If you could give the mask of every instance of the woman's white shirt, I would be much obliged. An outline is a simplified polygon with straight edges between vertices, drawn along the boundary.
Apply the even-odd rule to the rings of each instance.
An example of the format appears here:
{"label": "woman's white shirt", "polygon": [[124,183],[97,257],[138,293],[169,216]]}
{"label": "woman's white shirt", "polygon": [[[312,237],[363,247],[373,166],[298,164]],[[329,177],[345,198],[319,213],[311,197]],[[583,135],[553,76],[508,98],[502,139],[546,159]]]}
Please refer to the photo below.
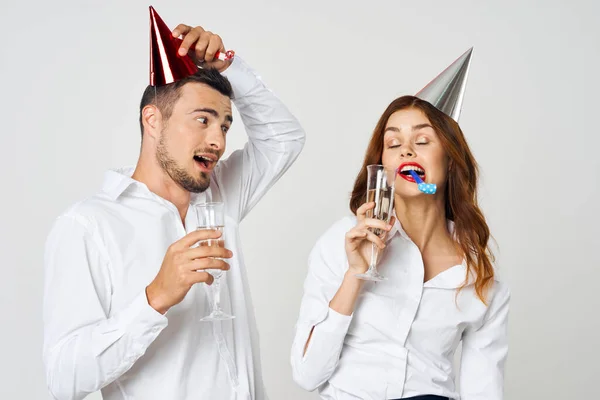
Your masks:
{"label": "woman's white shirt", "polygon": [[[420,251],[397,222],[388,235],[386,249],[378,265],[378,271],[386,277],[386,281],[365,283],[352,316],[342,315],[329,308],[329,303],[339,288],[348,267],[344,244],[346,233],[356,225],[356,217],[346,217],[333,225],[318,241],[309,258],[309,266],[291,357],[294,379],[305,390],[318,390],[323,399],[392,399],[430,394],[465,400],[501,400],[503,396],[503,373],[508,348],[507,327],[510,293],[506,285],[496,280],[488,293],[488,307],[477,297],[472,280],[457,295],[457,289],[466,281],[467,269],[465,265],[456,265],[424,283],[424,266]],[[454,354],[461,340],[463,345],[458,388],[455,383]],[[313,335],[304,355],[305,344],[314,325]]]}

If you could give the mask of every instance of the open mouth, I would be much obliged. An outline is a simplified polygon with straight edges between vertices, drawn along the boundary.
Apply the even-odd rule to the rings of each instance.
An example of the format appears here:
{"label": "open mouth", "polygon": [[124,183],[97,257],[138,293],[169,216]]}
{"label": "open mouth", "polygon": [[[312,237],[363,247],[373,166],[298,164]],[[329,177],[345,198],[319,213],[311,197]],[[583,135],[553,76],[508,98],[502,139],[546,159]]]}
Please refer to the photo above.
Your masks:
{"label": "open mouth", "polygon": [[411,170],[416,172],[423,181],[426,181],[426,176],[425,169],[420,165],[416,163],[402,163],[398,169],[398,174],[404,179],[410,182],[415,182],[414,178],[411,175]]}
{"label": "open mouth", "polygon": [[199,166],[201,170],[209,171],[212,170],[212,169],[215,164],[217,160],[215,156],[207,155],[195,155],[194,158],[195,163]]}

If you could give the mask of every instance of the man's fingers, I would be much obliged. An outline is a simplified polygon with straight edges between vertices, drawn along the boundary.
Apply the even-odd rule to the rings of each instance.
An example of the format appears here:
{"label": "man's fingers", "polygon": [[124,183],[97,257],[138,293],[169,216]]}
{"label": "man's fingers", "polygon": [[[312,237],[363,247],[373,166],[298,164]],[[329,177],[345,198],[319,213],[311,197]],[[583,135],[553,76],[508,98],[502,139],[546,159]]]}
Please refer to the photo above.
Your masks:
{"label": "man's fingers", "polygon": [[210,285],[214,282],[214,277],[210,274],[208,272],[202,271],[191,271],[188,276],[188,284],[191,285],[202,282],[207,284]]}
{"label": "man's fingers", "polygon": [[187,54],[190,48],[193,48],[195,43],[204,31],[204,29],[198,26],[190,30],[185,36],[178,52],[181,57]]}
{"label": "man's fingers", "polygon": [[170,246],[175,250],[184,250],[191,247],[193,245],[202,240],[217,239],[221,237],[222,233],[216,230],[204,229],[200,230],[196,230],[188,234]]}
{"label": "man's fingers", "polygon": [[203,32],[200,36],[198,40],[195,44],[195,50],[194,48],[195,56],[198,62],[202,62],[206,61],[205,56],[206,51],[209,44],[212,33],[208,32]]}
{"label": "man's fingers", "polygon": [[209,42],[204,56],[204,60],[207,62],[212,62],[214,59],[215,55],[218,51],[223,49],[223,43],[221,38],[217,35],[212,35]]}
{"label": "man's fingers", "polygon": [[223,247],[215,246],[202,246],[202,243],[200,246],[187,249],[183,254],[187,260],[192,260],[210,257],[224,258],[227,259],[231,258],[234,254],[228,249]]}
{"label": "man's fingers", "polygon": [[179,36],[187,34],[188,32],[192,30],[192,27],[185,24],[179,24],[172,32],[172,36],[178,38]]}
{"label": "man's fingers", "polygon": [[201,26],[193,27],[183,24],[179,24],[172,32],[173,37],[179,37],[183,34],[183,39],[178,51],[179,56],[190,55],[196,63],[206,62],[211,63],[215,61],[215,55],[219,52],[226,52],[223,42],[220,36],[216,35],[209,31],[205,31]]}
{"label": "man's fingers", "polygon": [[198,271],[210,269],[217,269],[221,270],[226,271],[230,269],[230,267],[228,263],[222,260],[214,258],[204,258],[202,259],[196,259],[185,265],[185,269],[192,271]]}

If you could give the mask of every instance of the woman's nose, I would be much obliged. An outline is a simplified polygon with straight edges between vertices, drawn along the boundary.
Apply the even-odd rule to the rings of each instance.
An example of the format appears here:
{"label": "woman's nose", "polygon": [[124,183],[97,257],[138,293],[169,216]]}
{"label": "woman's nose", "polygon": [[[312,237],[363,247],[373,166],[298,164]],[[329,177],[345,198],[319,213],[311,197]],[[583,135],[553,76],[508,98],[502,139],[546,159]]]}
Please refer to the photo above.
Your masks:
{"label": "woman's nose", "polygon": [[411,146],[403,146],[401,149],[401,154],[400,152],[401,157],[407,158],[414,157],[414,152]]}

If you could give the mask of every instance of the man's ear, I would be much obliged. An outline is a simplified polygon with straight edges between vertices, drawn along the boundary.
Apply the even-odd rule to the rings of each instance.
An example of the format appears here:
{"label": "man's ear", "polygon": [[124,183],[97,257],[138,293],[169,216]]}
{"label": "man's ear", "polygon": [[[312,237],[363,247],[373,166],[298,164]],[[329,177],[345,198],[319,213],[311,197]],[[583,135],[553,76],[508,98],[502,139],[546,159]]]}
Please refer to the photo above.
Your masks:
{"label": "man's ear", "polygon": [[142,111],[142,122],[144,129],[144,134],[156,139],[162,128],[162,116],[159,109],[154,105],[150,104],[145,106]]}

